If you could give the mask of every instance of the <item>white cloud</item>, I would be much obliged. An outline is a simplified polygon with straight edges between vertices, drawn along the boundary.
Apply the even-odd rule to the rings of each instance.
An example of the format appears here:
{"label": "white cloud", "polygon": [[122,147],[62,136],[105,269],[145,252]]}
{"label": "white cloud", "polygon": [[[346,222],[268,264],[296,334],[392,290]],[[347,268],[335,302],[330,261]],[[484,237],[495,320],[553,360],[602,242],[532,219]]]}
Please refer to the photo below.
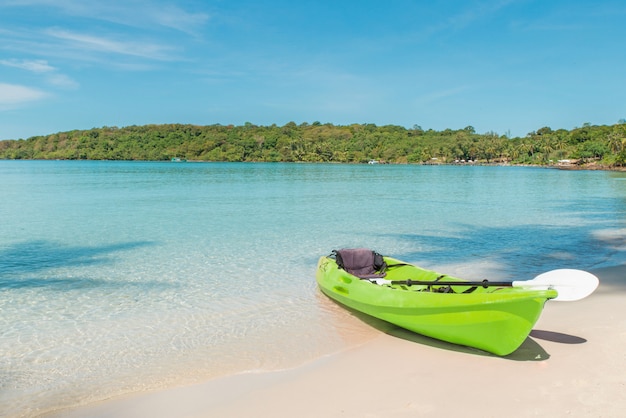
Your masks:
{"label": "white cloud", "polygon": [[47,61],[43,60],[24,60],[10,59],[8,60],[0,60],[0,65],[18,68],[37,73],[43,73],[53,71],[56,69],[49,65]]}
{"label": "white cloud", "polygon": [[47,82],[54,86],[69,89],[75,89],[79,87],[79,83],[67,76],[63,74],[51,74],[46,78]]}
{"label": "white cloud", "polygon": [[56,9],[67,16],[105,21],[132,27],[150,27],[159,26],[174,29],[186,33],[193,33],[209,20],[209,14],[202,12],[196,12],[184,10],[173,1],[137,0],[110,0],[106,1],[98,0],[6,0],[0,3],[0,7],[47,7]]}
{"label": "white cloud", "polygon": [[67,42],[66,46],[85,51],[112,53],[145,58],[161,60],[169,59],[170,48],[154,43],[147,43],[132,41],[120,41],[99,36],[94,36],[55,28],[47,30],[46,34],[52,37]]}
{"label": "white cloud", "polygon": [[71,89],[78,88],[78,83],[66,75],[58,73],[56,68],[48,64],[47,60],[27,60],[9,59],[7,60],[0,60],[0,65],[22,69],[31,72],[39,74],[44,74],[44,80],[48,83],[56,87]]}
{"label": "white cloud", "polygon": [[[5,51],[19,55],[57,59],[63,59],[64,63],[71,62],[96,63],[119,67],[144,69],[153,67],[156,61],[178,61],[184,57],[180,34],[198,35],[210,16],[200,8],[193,9],[169,0],[113,0],[109,1],[87,0],[0,0],[0,13],[7,7],[21,8],[25,14],[32,8],[48,8],[49,19],[31,27],[21,27],[19,22],[6,28],[0,27],[0,53]],[[34,72],[52,72],[56,69],[43,60],[18,61],[3,59],[0,65],[17,67]]]}
{"label": "white cloud", "polygon": [[41,100],[47,97],[48,93],[40,90],[20,85],[12,84],[0,83],[0,110],[4,110],[12,108],[25,103]]}
{"label": "white cloud", "polygon": [[182,32],[190,33],[194,32],[195,28],[202,26],[209,18],[209,15],[202,13],[190,13],[175,6],[169,6],[161,7],[157,6],[153,6],[152,10],[147,10],[148,14],[153,22],[166,27],[178,30]]}

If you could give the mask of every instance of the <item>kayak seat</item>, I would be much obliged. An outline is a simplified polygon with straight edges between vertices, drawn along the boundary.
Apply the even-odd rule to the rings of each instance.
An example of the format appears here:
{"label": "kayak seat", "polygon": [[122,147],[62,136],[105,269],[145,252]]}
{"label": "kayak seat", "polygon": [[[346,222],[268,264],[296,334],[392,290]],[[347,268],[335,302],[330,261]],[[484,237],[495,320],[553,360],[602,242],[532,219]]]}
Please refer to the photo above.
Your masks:
{"label": "kayak seat", "polygon": [[364,248],[358,248],[354,249],[348,249],[334,250],[333,253],[338,266],[349,273],[362,279],[382,278],[386,276],[385,270],[387,266],[382,256],[374,251]]}

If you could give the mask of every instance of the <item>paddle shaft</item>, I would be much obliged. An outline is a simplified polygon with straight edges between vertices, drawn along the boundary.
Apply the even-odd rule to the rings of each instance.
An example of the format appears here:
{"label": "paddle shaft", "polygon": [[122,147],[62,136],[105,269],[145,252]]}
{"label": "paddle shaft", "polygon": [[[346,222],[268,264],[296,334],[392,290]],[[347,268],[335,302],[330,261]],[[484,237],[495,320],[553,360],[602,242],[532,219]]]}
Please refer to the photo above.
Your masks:
{"label": "paddle shaft", "polygon": [[389,285],[390,284],[395,285],[405,285],[409,286],[416,285],[426,285],[430,286],[434,285],[451,286],[480,286],[486,288],[492,286],[509,287],[513,287],[513,282],[495,282],[486,280],[480,281],[466,281],[462,282],[450,281],[422,281],[407,279],[409,280],[402,280],[390,281]]}

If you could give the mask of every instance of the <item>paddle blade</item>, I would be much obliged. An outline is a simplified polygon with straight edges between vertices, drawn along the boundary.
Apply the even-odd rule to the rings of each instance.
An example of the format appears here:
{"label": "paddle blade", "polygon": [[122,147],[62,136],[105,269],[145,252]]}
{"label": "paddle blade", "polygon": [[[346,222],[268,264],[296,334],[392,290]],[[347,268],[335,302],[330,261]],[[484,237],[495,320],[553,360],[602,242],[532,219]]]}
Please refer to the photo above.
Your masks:
{"label": "paddle blade", "polygon": [[543,273],[528,281],[514,281],[512,286],[517,287],[550,288],[557,290],[558,296],[553,300],[562,301],[574,301],[582,299],[590,295],[598,287],[599,281],[596,276],[586,271],[573,269],[558,269]]}

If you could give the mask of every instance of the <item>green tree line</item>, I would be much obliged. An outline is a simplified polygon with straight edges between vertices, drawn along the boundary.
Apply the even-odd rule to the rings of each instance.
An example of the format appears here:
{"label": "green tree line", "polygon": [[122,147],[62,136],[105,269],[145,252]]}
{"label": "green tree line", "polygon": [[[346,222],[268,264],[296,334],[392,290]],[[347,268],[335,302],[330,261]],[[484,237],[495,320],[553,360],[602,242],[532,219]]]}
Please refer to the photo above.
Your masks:
{"label": "green tree line", "polygon": [[593,163],[608,167],[626,166],[626,120],[621,120],[613,126],[585,124],[572,130],[541,128],[523,137],[512,138],[492,132],[477,134],[472,126],[457,130],[447,129],[442,131],[426,130],[416,125],[410,128],[393,125],[378,126],[373,124],[334,125],[316,122],[298,124],[291,122],[283,126],[259,126],[249,123],[239,126],[210,125],[206,126],[174,124],[95,128],[88,130],[75,130],[17,140],[0,140],[0,159],[124,160],[169,160],[173,158],[202,161],[283,162],[322,162],[363,163],[372,160],[391,163],[501,163],[549,165],[561,160],[570,160],[582,163]]}

